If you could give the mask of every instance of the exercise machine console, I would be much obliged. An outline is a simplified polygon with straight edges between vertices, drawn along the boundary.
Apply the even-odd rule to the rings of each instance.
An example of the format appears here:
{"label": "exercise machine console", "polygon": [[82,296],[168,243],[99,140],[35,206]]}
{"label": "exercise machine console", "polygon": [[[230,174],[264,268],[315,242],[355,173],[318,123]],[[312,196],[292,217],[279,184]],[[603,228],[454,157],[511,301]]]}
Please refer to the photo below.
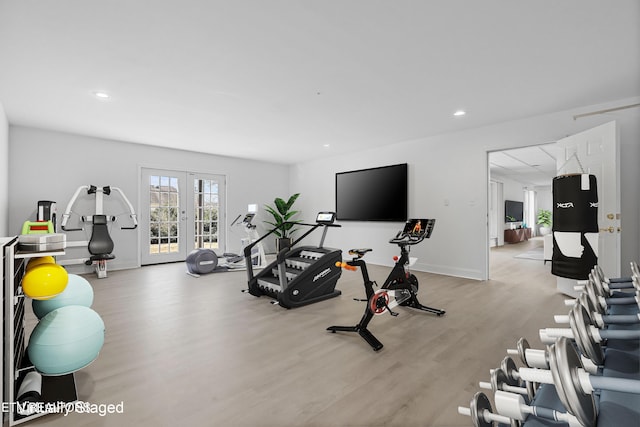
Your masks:
{"label": "exercise machine console", "polygon": [[[317,215],[315,224],[302,223],[296,222],[297,226],[309,227],[308,231],[290,245],[280,250],[275,260],[255,275],[251,261],[252,249],[267,237],[291,222],[286,222],[270,231],[244,248],[244,254],[246,261],[248,280],[248,292],[257,297],[265,295],[274,299],[273,303],[286,308],[294,308],[339,296],[341,291],[334,289],[341,274],[341,268],[335,264],[342,259],[342,250],[323,247],[328,228],[341,226],[334,224],[335,218],[335,212],[321,212]],[[323,233],[318,246],[295,246],[302,240],[317,229],[322,229]]]}
{"label": "exercise machine console", "polygon": [[352,249],[348,253],[354,257],[348,262],[339,262],[340,267],[354,271],[359,267],[362,273],[366,297],[367,306],[361,319],[356,326],[332,326],[326,329],[332,333],[341,332],[357,332],[376,352],[384,346],[367,328],[374,315],[380,315],[386,312],[395,317],[399,314],[392,309],[399,305],[412,308],[441,316],[445,314],[443,310],[422,305],[417,298],[418,286],[418,279],[410,272],[409,267],[416,260],[409,257],[410,247],[417,244],[430,237],[435,224],[435,219],[411,219],[406,222],[404,228],[388,242],[398,245],[400,249],[400,257],[394,257],[396,262],[381,288],[374,291],[375,282],[370,280],[364,256],[373,249],[368,248]]}

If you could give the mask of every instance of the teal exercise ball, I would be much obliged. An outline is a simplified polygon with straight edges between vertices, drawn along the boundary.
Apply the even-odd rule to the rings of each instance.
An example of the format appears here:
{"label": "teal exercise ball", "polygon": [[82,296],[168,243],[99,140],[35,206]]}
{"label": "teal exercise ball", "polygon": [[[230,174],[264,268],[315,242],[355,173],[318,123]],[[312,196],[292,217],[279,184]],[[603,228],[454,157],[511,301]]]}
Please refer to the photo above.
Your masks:
{"label": "teal exercise ball", "polygon": [[68,274],[68,282],[64,291],[52,299],[44,300],[32,300],[32,308],[35,315],[41,319],[53,310],[66,306],[73,305],[79,305],[87,307],[91,307],[94,297],[93,289],[90,283],[82,277],[74,274]]}
{"label": "teal exercise ball", "polygon": [[71,305],[56,309],[50,312],[39,321],[31,334],[27,350],[29,358],[36,370],[45,375],[62,375],[74,372],[85,367],[96,359],[104,343],[104,322],[98,314],[90,308],[78,305]]}

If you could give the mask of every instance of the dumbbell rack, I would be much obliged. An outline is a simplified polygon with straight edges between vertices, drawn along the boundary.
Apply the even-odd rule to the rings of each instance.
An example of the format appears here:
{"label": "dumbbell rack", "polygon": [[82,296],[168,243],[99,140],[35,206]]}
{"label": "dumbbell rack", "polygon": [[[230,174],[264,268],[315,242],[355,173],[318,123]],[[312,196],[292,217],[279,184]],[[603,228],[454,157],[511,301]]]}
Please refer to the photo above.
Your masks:
{"label": "dumbbell rack", "polygon": [[[48,412],[36,413],[24,416],[17,413],[17,394],[20,383],[26,374],[35,369],[29,360],[26,350],[27,339],[25,329],[26,299],[21,284],[28,258],[44,256],[55,256],[64,255],[64,251],[26,253],[17,250],[18,237],[0,238],[0,246],[2,250],[2,261],[0,265],[0,277],[2,277],[3,293],[2,309],[3,313],[3,327],[0,333],[3,343],[3,385],[1,394],[3,405],[7,405],[8,411],[2,411],[2,426],[11,426],[21,424],[47,414]],[[77,400],[77,393],[73,373],[60,376],[42,376],[41,398],[44,403],[56,404],[60,402],[73,402]]]}
{"label": "dumbbell rack", "polygon": [[[551,410],[560,413],[581,413],[580,419],[591,419],[596,427],[635,427],[640,425],[640,396],[637,392],[619,391],[604,386],[604,380],[609,379],[616,381],[640,381],[640,351],[637,338],[632,338],[640,328],[640,323],[620,321],[620,323],[611,323],[603,333],[614,331],[607,343],[607,356],[592,366],[599,371],[593,377],[603,388],[589,394],[575,396],[581,401],[571,411],[562,402],[558,389],[565,393],[567,389],[564,382],[555,385],[526,383],[531,407],[538,410]],[[482,388],[492,388],[495,392],[496,408],[501,403],[504,411],[493,412],[488,400],[483,393],[476,393],[470,405],[475,406],[467,415],[474,416],[485,409],[495,421],[506,427],[518,415],[509,415],[518,412],[511,406],[505,406],[505,396],[510,393],[499,395],[503,391],[496,391],[495,384],[481,383]],[[580,335],[581,327],[587,328],[591,323],[575,314],[582,313],[587,317],[587,308],[580,302],[576,301],[577,307],[569,316],[555,316],[571,318],[571,330],[573,335]],[[541,417],[529,416],[520,425],[524,427],[541,427],[553,425],[560,427],[568,427],[566,422],[552,422]],[[629,313],[636,313],[637,304],[629,304],[630,311],[623,305],[611,305],[609,311],[610,317],[620,316],[619,320]],[[546,351],[535,350],[529,355],[536,359],[535,364],[540,364],[543,357],[550,366],[551,346]],[[574,373],[574,367],[559,371],[564,373],[569,389],[573,394],[578,380],[567,372]],[[519,354],[524,364],[524,355],[529,345],[522,338],[518,343],[518,350],[508,350],[509,354]],[[584,401],[593,399],[593,409],[596,413],[588,414],[588,406]],[[573,346],[577,350],[586,345],[579,342],[584,337],[577,337]],[[512,370],[501,365],[500,369],[492,373],[492,382],[496,372],[501,373]],[[583,366],[576,350],[576,360],[570,365]],[[591,352],[581,349],[582,353],[592,360]],[[510,385],[504,385],[500,390],[517,393],[509,389]],[[495,425],[486,417],[484,426]],[[529,393],[529,385],[535,389],[534,393]],[[458,411],[462,414],[466,408],[461,407]],[[561,328],[550,328],[549,330],[561,331]],[[544,344],[546,337],[542,338],[543,334],[541,329],[541,338]],[[576,399],[569,400],[569,406]],[[498,380],[499,383],[507,384],[507,382]],[[526,365],[531,365],[527,357]],[[627,341],[623,336],[630,336]],[[629,316],[635,318],[636,314]],[[516,369],[515,363],[512,369]]]}

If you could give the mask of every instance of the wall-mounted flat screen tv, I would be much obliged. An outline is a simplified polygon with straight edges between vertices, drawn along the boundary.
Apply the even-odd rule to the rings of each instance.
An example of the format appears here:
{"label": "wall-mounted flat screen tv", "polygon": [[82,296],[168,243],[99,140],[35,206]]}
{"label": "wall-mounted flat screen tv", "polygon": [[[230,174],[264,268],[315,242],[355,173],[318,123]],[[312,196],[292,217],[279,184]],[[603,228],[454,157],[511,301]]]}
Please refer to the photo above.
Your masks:
{"label": "wall-mounted flat screen tv", "polygon": [[523,202],[517,201],[505,200],[505,222],[509,223],[510,222],[523,222]]}
{"label": "wall-mounted flat screen tv", "polygon": [[407,220],[408,208],[408,164],[401,164],[367,169],[336,173],[336,208],[337,220],[374,221],[403,222]]}

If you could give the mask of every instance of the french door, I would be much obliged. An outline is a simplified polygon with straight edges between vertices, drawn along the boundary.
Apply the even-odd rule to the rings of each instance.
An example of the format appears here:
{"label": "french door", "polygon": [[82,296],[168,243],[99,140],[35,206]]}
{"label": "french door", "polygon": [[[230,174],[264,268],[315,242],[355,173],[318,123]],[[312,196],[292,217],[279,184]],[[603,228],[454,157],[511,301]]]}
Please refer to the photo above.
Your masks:
{"label": "french door", "polygon": [[141,232],[141,264],[145,265],[169,262],[185,261],[186,257],[193,249],[210,248],[219,253],[224,252],[225,232],[224,202],[225,198],[225,177],[221,175],[205,174],[189,172],[142,168],[141,175],[141,214],[139,224]]}

